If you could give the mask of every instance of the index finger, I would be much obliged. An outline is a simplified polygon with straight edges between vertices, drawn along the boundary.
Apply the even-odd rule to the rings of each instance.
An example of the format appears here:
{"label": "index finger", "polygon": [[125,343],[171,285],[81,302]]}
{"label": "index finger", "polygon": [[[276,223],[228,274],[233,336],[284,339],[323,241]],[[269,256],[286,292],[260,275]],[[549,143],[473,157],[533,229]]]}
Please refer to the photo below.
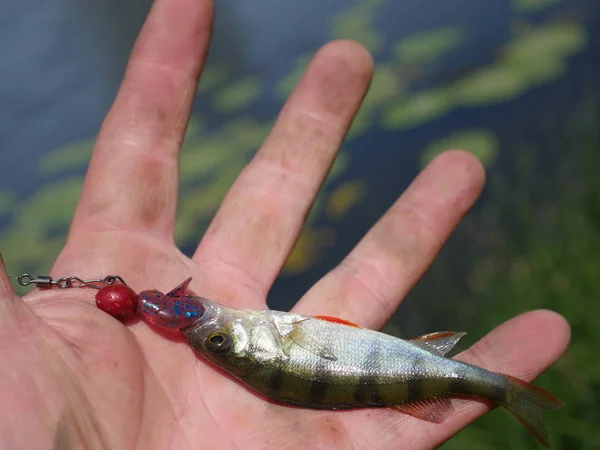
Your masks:
{"label": "index finger", "polygon": [[135,45],[118,95],[103,125],[98,138],[72,229],[75,234],[82,229],[99,228],[123,229],[147,232],[171,241],[175,218],[178,181],[178,154],[185,132],[199,77],[207,52],[213,17],[213,4],[211,0],[156,0]]}

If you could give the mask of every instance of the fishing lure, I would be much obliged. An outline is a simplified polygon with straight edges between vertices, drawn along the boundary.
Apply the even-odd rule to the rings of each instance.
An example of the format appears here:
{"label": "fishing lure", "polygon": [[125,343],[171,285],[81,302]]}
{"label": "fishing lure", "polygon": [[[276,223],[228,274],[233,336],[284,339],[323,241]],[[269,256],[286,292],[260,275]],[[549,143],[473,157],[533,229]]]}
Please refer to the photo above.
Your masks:
{"label": "fishing lure", "polygon": [[[547,391],[514,377],[489,371],[445,356],[465,333],[447,332],[430,333],[408,341],[358,326],[345,320],[326,316],[312,316],[278,311],[231,308],[199,296],[188,290],[189,279],[166,294],[156,290],[143,291],[136,295],[131,289],[129,295],[135,296],[137,309],[148,323],[164,328],[180,330],[193,349],[208,360],[259,393],[282,403],[317,409],[349,409],[373,407],[389,407],[426,421],[440,423],[452,412],[451,397],[468,396],[486,399],[504,407],[517,417],[545,447],[549,447],[549,437],[543,421],[542,412],[562,407],[563,403]],[[125,284],[120,277],[110,276],[100,280],[76,280],[71,284],[58,280],[53,284],[60,287],[98,287],[97,304],[103,309],[101,300],[113,293],[118,281]],[[53,287],[52,281],[42,278],[40,287]],[[29,274],[25,280],[40,286]]]}

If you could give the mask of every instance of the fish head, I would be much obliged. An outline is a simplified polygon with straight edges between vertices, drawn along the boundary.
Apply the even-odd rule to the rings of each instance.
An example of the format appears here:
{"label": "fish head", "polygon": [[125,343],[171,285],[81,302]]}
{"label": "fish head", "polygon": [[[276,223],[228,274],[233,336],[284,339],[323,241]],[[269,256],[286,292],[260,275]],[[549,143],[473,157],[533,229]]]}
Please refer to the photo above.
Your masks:
{"label": "fish head", "polygon": [[245,310],[236,309],[217,304],[209,300],[202,299],[205,310],[203,319],[195,322],[182,330],[183,335],[194,350],[207,359],[219,366],[231,371],[240,366],[249,355],[250,341],[255,331],[252,312]]}

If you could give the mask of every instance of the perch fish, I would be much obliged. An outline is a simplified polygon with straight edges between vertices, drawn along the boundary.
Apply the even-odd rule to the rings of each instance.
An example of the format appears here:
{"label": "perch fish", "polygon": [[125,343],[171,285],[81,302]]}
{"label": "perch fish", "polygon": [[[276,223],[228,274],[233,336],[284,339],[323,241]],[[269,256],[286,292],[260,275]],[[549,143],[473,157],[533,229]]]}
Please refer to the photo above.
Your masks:
{"label": "perch fish", "polygon": [[560,408],[564,404],[547,391],[514,377],[489,371],[477,366],[445,357],[465,333],[445,332],[432,333],[409,340],[405,340],[359,326],[343,320],[324,316],[312,316],[269,310],[235,309],[187,293],[188,280],[166,295],[158,291],[145,291],[140,294],[139,310],[149,322],[163,327],[180,329],[188,342],[198,353],[254,390],[276,401],[307,408],[326,409],[348,409],[372,407],[389,407],[426,421],[440,424],[452,410],[450,399],[454,396],[471,396],[489,400],[504,407],[517,417],[543,445],[549,447],[548,434],[543,421],[542,412]]}

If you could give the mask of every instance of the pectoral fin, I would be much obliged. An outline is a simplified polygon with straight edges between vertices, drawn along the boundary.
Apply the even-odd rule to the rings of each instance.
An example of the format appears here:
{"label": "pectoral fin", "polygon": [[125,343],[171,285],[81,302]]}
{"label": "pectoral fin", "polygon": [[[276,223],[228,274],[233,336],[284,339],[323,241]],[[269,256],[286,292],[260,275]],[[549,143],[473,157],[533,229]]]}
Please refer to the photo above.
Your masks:
{"label": "pectoral fin", "polygon": [[410,340],[411,343],[436,355],[443,356],[451,350],[456,344],[466,333],[460,332],[435,332],[418,337]]}
{"label": "pectoral fin", "polygon": [[284,332],[280,332],[282,339],[282,346],[284,353],[288,356],[292,345],[296,345],[306,350],[319,357],[336,362],[337,358],[327,346],[310,335],[307,331],[302,329],[301,324],[310,319],[311,318],[304,318],[287,325]]}

